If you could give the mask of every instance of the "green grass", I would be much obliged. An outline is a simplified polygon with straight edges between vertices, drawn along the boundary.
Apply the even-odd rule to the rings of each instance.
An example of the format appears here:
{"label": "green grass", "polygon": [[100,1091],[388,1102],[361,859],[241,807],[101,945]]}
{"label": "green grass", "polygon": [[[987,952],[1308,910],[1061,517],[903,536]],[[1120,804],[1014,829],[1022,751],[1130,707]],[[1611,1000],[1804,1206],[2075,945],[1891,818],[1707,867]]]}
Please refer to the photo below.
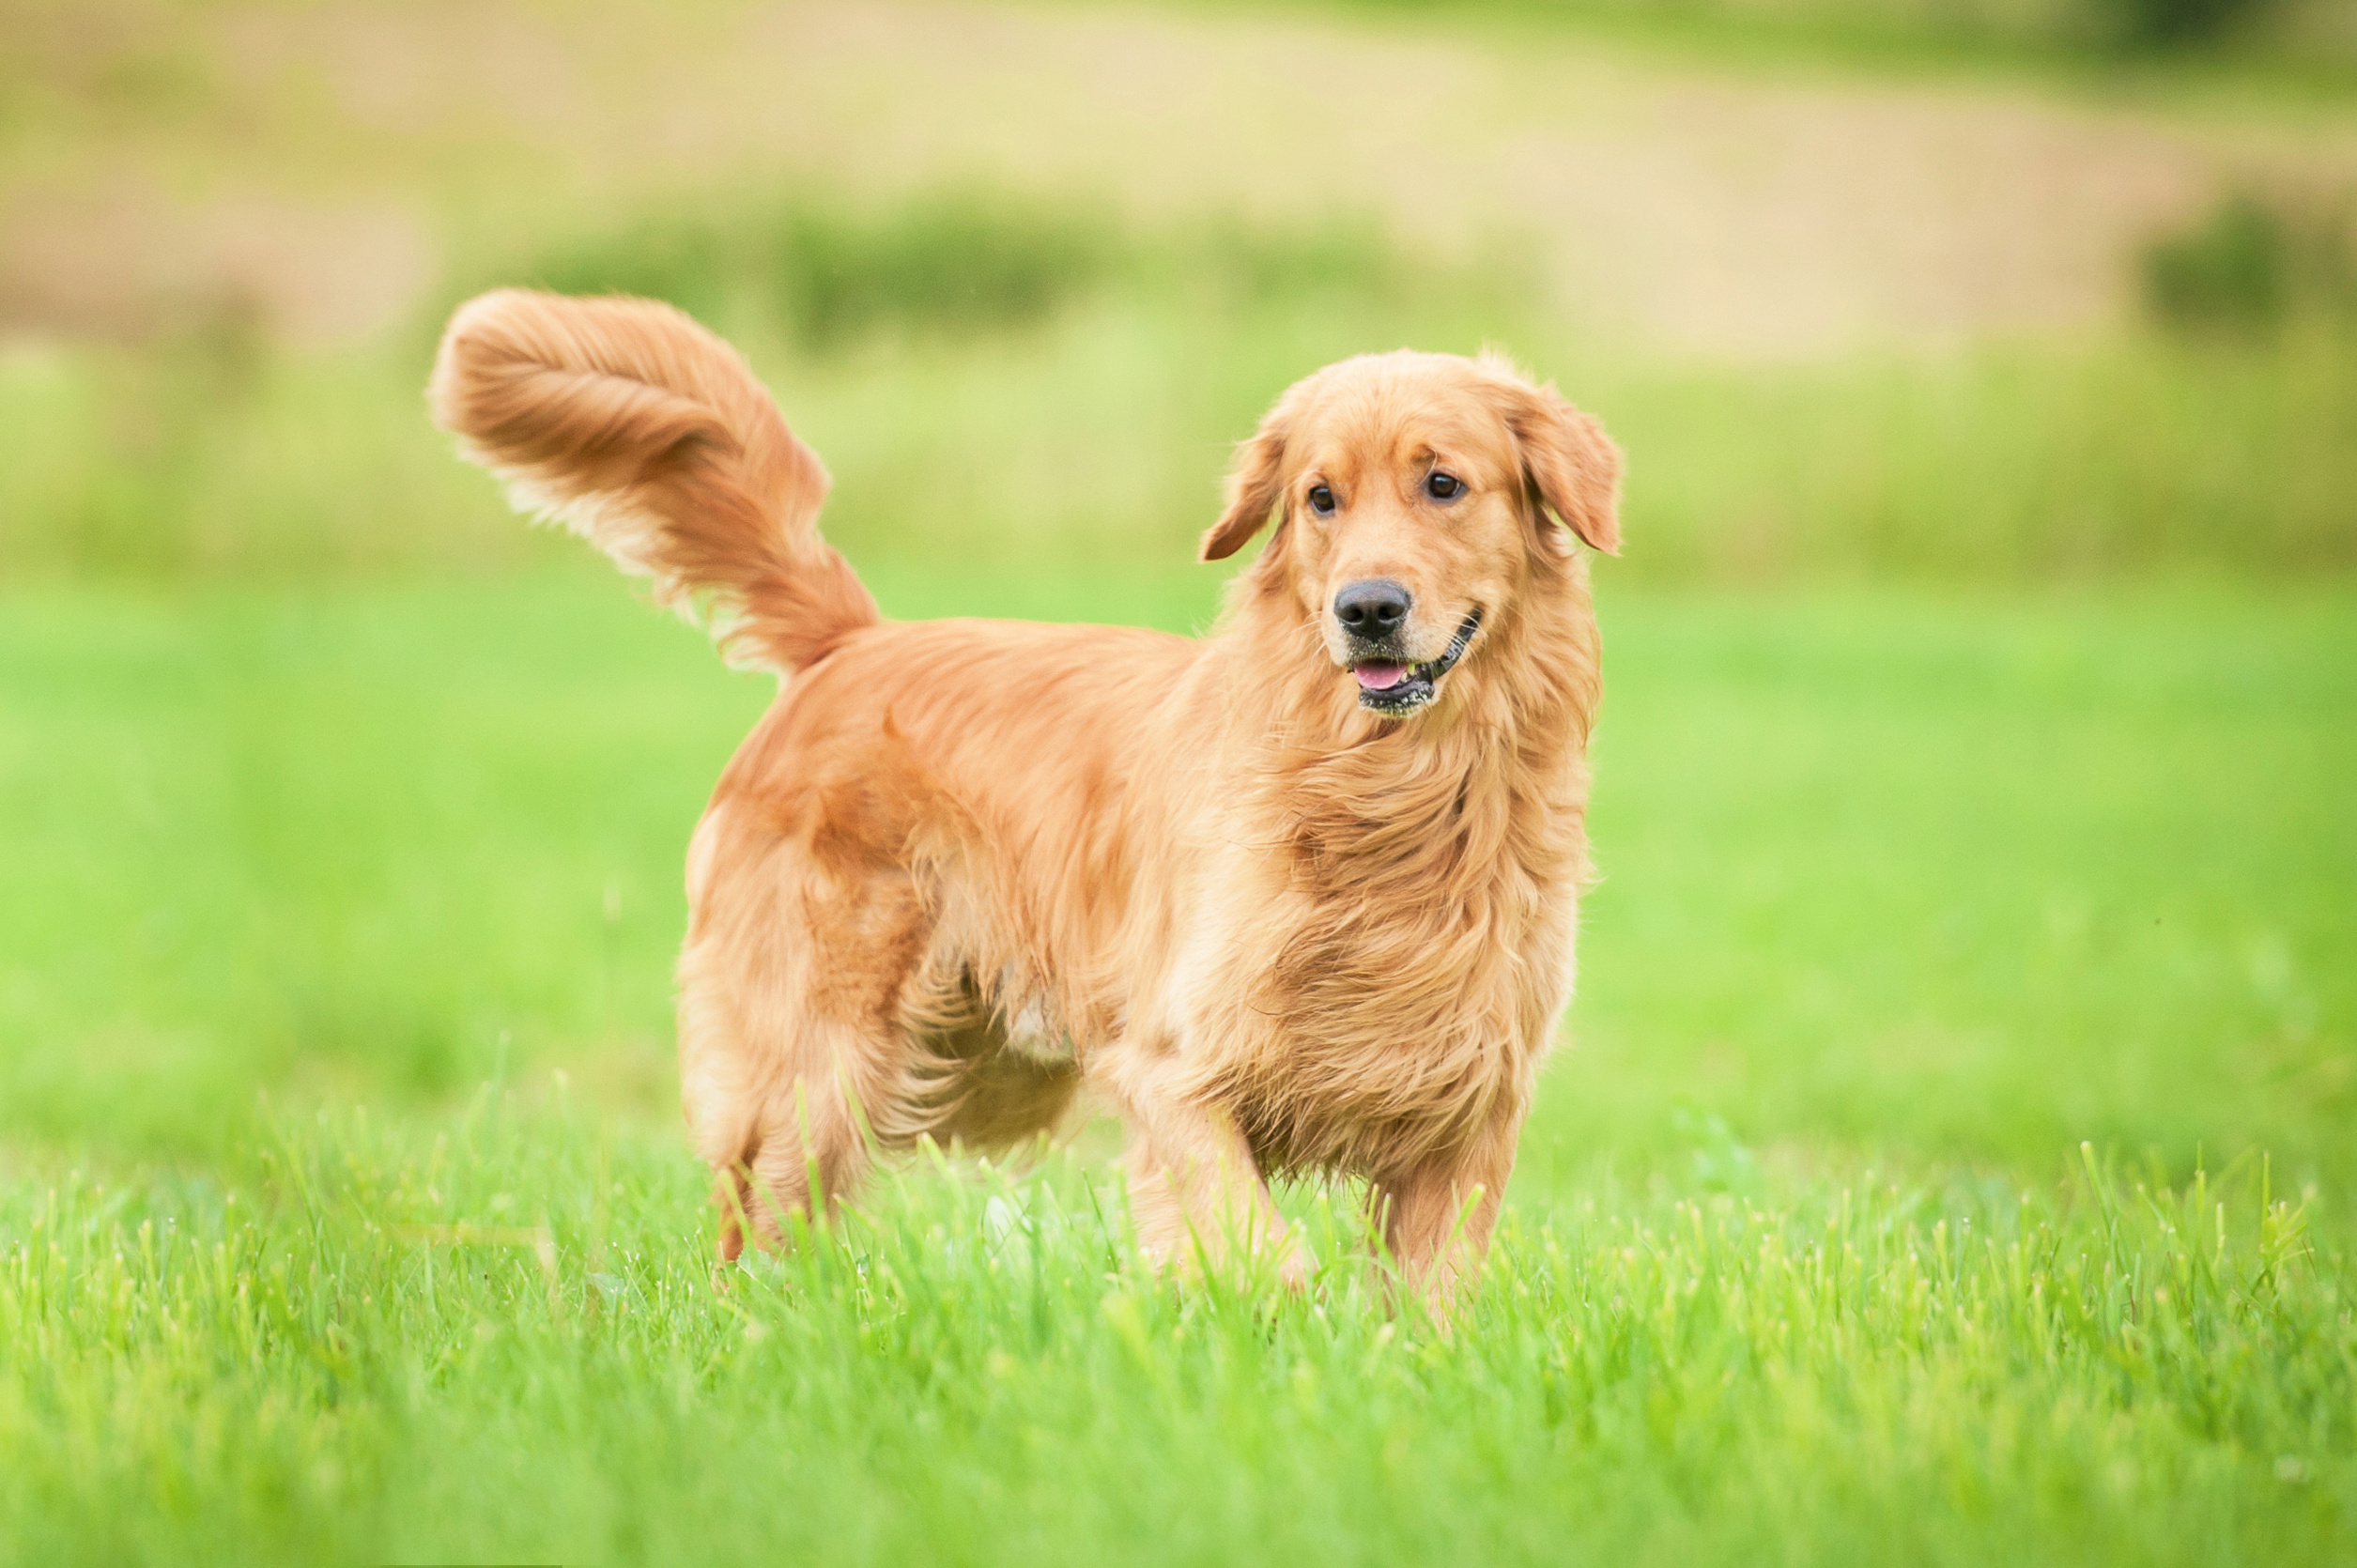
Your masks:
{"label": "green grass", "polygon": [[[1527,1139],[1494,1268],[1453,1339],[1383,1310],[1354,1254],[1348,1194],[1289,1193],[1323,1260],[1319,1291],[1297,1302],[1250,1280],[1173,1289],[1130,1257],[1100,1129],[1029,1175],[918,1166],[845,1230],[713,1290],[702,1181],[674,1127],[666,1018],[682,847],[708,782],[767,695],[590,564],[491,581],[264,590],[20,589],[0,612],[0,858],[20,894],[0,901],[0,1560],[1085,1560],[2334,1561],[2357,1547],[2356,973],[2346,957],[2357,866],[2357,601],[2348,589],[1827,590],[1771,600],[1603,582],[1610,688],[1594,824],[1607,880],[1587,903],[1581,997]],[[1212,602],[1209,574],[966,569],[876,569],[887,607],[1197,623]]]}
{"label": "green grass", "polygon": [[[1138,1268],[1102,1194],[1067,1169],[1021,1184],[923,1171],[855,1223],[714,1290],[692,1214],[699,1186],[668,1149],[590,1136],[560,1116],[517,1122],[490,1098],[438,1138],[352,1117],[281,1124],[236,1190],[192,1177],[120,1190],[80,1179],[10,1195],[0,1303],[9,1359],[0,1391],[0,1528],[16,1560],[1297,1561],[2329,1561],[2351,1545],[2353,1367],[2347,1276],[2302,1256],[2296,1214],[2243,1182],[2159,1195],[2091,1171],[2065,1192],[1939,1191],[1859,1178],[1793,1192],[1517,1208],[1453,1338],[1380,1310],[1330,1207],[1306,1215],[1330,1261],[1305,1300],[1245,1280],[1175,1290]],[[492,1245],[457,1223],[507,1224]]]}

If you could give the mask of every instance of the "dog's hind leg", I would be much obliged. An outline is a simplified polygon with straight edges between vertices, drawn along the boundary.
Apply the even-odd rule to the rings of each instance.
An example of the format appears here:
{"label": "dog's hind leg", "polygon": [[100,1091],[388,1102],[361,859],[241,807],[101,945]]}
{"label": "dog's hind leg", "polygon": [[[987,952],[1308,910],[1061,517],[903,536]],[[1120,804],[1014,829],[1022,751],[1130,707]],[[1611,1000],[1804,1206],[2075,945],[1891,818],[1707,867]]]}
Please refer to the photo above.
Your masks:
{"label": "dog's hind leg", "polygon": [[874,1054],[878,1043],[803,1016],[778,1029],[753,1033],[722,987],[696,983],[693,947],[682,966],[681,1040],[683,1103],[698,1152],[716,1174],[716,1198],[723,1207],[719,1253],[728,1261],[739,1256],[748,1234],[767,1247],[783,1242],[791,1217],[814,1218],[853,1196],[871,1157],[853,1065]]}
{"label": "dog's hind leg", "polygon": [[[739,1255],[746,1223],[763,1245],[778,1245],[793,1216],[815,1217],[850,1199],[876,1155],[911,1148],[926,1136],[978,1151],[1008,1146],[1055,1128],[1071,1105],[1080,1076],[1071,1062],[1037,1059],[1007,1046],[1005,1033],[978,1012],[945,1031],[934,1016],[891,1023],[847,1022],[799,1007],[762,1037],[769,1044],[747,1058],[740,1016],[700,1006],[700,998],[725,995],[720,987],[689,981],[682,989],[683,1084],[700,1150],[720,1176],[724,1256]],[[751,1083],[730,1070],[738,1062],[751,1067]],[[701,967],[684,961],[684,980]]]}
{"label": "dog's hind leg", "polygon": [[896,998],[921,948],[924,916],[903,877],[831,875],[750,815],[717,808],[699,830],[689,867],[691,930],[680,961],[679,1043],[683,1104],[697,1150],[714,1171],[723,1215],[721,1253],[736,1257],[747,1235],[772,1248],[783,1242],[790,1216],[815,1218],[854,1196],[878,1143],[896,1147],[926,1123],[929,1083],[917,1049],[896,1017]]}

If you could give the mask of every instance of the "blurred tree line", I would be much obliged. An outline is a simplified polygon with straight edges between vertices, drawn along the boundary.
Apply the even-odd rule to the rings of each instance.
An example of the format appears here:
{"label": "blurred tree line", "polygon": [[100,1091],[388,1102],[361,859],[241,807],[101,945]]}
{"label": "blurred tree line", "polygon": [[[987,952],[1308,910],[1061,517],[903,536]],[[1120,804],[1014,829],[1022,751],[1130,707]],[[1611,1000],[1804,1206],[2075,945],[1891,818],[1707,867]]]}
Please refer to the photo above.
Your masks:
{"label": "blurred tree line", "polygon": [[[1653,22],[1736,23],[1764,29],[1800,31],[1821,38],[1846,35],[1898,39],[1980,41],[2130,57],[2237,49],[2304,61],[2357,62],[2357,5],[2349,0],[1438,0],[1440,6],[1473,10],[1569,18],[1616,16]],[[1432,8],[1434,0],[1343,0],[1357,9],[1398,11]]]}

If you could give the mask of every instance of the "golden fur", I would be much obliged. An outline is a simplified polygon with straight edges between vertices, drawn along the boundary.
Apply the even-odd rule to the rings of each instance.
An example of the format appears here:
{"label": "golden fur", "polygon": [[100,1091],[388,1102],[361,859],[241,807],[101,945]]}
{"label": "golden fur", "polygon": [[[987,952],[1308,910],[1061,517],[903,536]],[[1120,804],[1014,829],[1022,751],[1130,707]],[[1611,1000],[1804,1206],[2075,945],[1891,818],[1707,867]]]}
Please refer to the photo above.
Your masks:
{"label": "golden fur", "polygon": [[[1290,1276],[1301,1268],[1263,1182],[1281,1171],[1347,1172],[1370,1181],[1398,1266],[1439,1305],[1487,1243],[1538,1068],[1572,987],[1576,901],[1586,875],[1584,751],[1601,686],[1584,552],[1615,549],[1619,454],[1592,420],[1498,360],[1396,352],[1337,363],[1288,390],[1238,455],[1225,513],[1203,539],[1205,559],[1227,557],[1275,518],[1262,557],[1236,579],[1220,630],[1200,642],[1143,630],[973,621],[890,624],[814,526],[827,478],[733,351],[667,305],[502,290],[462,307],[445,335],[429,393],[436,421],[529,505],[565,520],[672,601],[704,606],[733,655],[778,670],[782,692],[722,775],[688,853],[690,924],[679,967],[682,1092],[695,1144],[763,1240],[776,1241],[781,1214],[850,1195],[870,1154],[932,1139],[1002,1145],[1058,1123],[1084,1084],[1122,1115],[1140,1241],[1163,1258],[1265,1245]],[[1397,717],[1365,708],[1332,606],[1340,587],[1381,576],[1412,595],[1397,644],[1418,670],[1482,619],[1421,710]],[[1425,486],[1442,465],[1464,487],[1443,504]]]}

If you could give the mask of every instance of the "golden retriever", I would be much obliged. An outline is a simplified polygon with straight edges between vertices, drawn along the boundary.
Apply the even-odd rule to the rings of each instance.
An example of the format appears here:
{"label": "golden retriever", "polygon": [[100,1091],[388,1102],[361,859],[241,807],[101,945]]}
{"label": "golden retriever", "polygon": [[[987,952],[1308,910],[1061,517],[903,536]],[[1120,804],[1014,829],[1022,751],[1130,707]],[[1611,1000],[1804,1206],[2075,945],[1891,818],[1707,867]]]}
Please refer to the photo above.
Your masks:
{"label": "golden retriever", "polygon": [[1535,1079],[1573,986],[1576,905],[1585,876],[1586,746],[1601,686],[1584,551],[1617,549],[1618,452],[1594,420],[1502,361],[1402,351],[1341,361],[1292,386],[1241,447],[1202,558],[1229,557],[1273,519],[1276,530],[1206,640],[1134,629],[964,620],[891,623],[814,525],[829,479],[734,351],[666,304],[500,290],[461,307],[442,341],[429,392],[434,417],[526,507],[564,521],[673,603],[704,610],[727,651],[780,674],[781,694],[723,773],[690,846],[678,1029],[685,1110],[696,1147],[722,1182],[724,1256],[779,1238],[781,1217],[852,1195],[872,1154],[932,1140],[1000,1146],[1058,1124],[1084,1085],[1122,1115],[1132,1216],[1143,1249],[1180,1264],[1260,1248],[1294,1282],[1305,1267],[1264,1185],[1271,1174],[1309,1170],[1365,1177],[1396,1268],[1440,1311],[1487,1246]]}

